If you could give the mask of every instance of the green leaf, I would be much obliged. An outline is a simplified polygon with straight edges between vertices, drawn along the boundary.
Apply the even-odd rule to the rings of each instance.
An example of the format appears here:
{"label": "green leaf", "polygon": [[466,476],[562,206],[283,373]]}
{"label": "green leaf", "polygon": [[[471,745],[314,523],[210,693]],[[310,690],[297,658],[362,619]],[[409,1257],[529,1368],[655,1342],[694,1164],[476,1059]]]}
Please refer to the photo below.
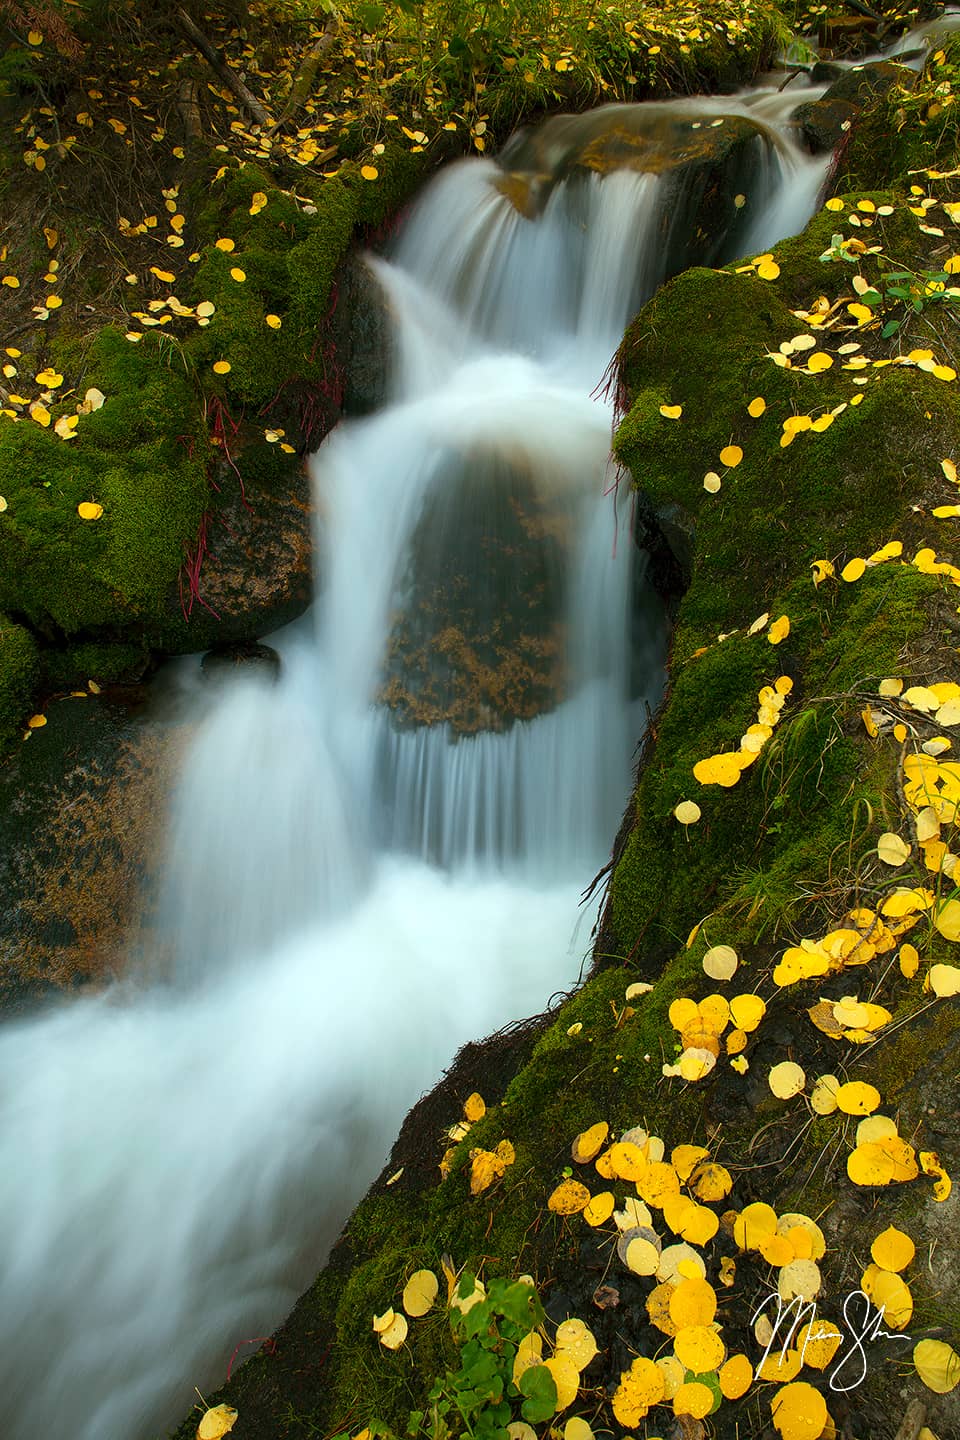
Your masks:
{"label": "green leaf", "polygon": [[521,1393],[526,1397],[521,1407],[521,1416],[531,1424],[537,1424],[548,1419],[556,1412],[558,1395],[555,1382],[549,1370],[544,1365],[536,1365],[525,1370],[521,1376],[518,1387]]}
{"label": "green leaf", "polygon": [[900,327],[900,321],[894,320],[890,320],[882,327],[881,334],[881,338],[888,338],[897,332]]}

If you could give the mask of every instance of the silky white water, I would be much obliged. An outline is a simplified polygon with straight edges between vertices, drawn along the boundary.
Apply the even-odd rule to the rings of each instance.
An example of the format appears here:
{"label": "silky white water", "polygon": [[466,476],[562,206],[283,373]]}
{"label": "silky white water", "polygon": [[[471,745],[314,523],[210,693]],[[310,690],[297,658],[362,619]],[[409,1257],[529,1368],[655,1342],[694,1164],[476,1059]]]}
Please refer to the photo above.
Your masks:
{"label": "silky white water", "polygon": [[[496,166],[482,159],[453,166],[430,187],[408,221],[393,260],[373,266],[394,324],[392,398],[378,415],[339,427],[314,460],[321,588],[316,610],[276,641],[284,660],[279,684],[243,678],[195,700],[195,734],[171,808],[162,900],[163,957],[101,998],[81,1000],[0,1033],[0,1216],[7,1252],[0,1278],[0,1402],[4,1440],[63,1434],[74,1440],[142,1440],[187,1411],[195,1384],[215,1388],[237,1343],[273,1329],[318,1267],[349,1212],[383,1162],[403,1116],[463,1042],[537,1009],[576,979],[590,940],[576,898],[605,859],[629,790],[632,752],[662,686],[663,626],[636,566],[624,503],[617,519],[608,464],[610,413],[593,392],[631,314],[671,267],[656,246],[674,196],[661,179],[631,172],[555,187],[538,221],[523,220],[495,187]],[[567,615],[566,693],[555,708],[502,729],[455,739],[442,727],[400,729],[375,701],[392,623],[412,595],[408,564],[420,525],[461,472],[482,475],[487,463],[558,508],[572,537],[562,583]],[[767,244],[805,221],[824,169],[780,144],[769,153],[752,244]],[[500,522],[479,481],[470,499],[483,530]]]}

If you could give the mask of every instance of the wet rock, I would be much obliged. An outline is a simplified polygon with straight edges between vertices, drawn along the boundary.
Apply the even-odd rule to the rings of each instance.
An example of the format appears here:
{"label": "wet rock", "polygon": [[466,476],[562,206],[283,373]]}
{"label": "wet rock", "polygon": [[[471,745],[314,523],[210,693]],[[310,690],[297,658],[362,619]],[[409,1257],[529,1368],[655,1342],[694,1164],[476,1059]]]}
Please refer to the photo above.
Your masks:
{"label": "wet rock", "polygon": [[554,707],[562,696],[565,673],[565,575],[569,521],[562,497],[541,497],[527,476],[498,456],[452,458],[448,465],[460,473],[441,475],[413,538],[408,570],[398,590],[402,598],[391,636],[382,696],[402,725],[449,723],[456,731],[496,730]]}
{"label": "wet rock", "polygon": [[337,305],[329,325],[343,379],[342,407],[345,416],[364,416],[380,408],[385,400],[390,361],[391,331],[382,292],[371,269],[361,259],[354,259],[344,267],[339,283]]}
{"label": "wet rock", "polygon": [[731,248],[751,217],[750,195],[756,191],[757,173],[776,142],[770,129],[750,117],[671,100],[638,106],[608,105],[583,116],[560,115],[547,122],[531,135],[522,135],[506,147],[500,160],[505,172],[497,187],[526,219],[540,214],[555,184],[572,176],[628,170],[668,177],[674,191],[667,241],[671,256],[671,272],[696,263],[710,263],[721,253]]}
{"label": "wet rock", "polygon": [[[250,446],[236,449],[231,463],[221,467],[215,504],[205,517],[193,548],[189,551],[178,582],[167,594],[164,617],[147,631],[149,643],[169,653],[186,653],[256,641],[300,616],[312,600],[313,550],[310,485],[306,462],[294,463],[262,438]],[[243,492],[234,465],[243,479]]]}
{"label": "wet rock", "polygon": [[141,931],[141,911],[156,851],[158,822],[162,812],[181,732],[144,716],[142,687],[113,687],[99,696],[69,697],[52,702],[46,709],[47,725],[30,733],[0,773],[0,1009],[16,1010],[64,990],[98,985],[121,973]]}
{"label": "wet rock", "polygon": [[800,105],[793,113],[792,118],[800,126],[807,143],[816,154],[833,149],[849,130],[854,120],[867,103],[898,84],[912,85],[917,77],[907,67],[890,62],[875,62],[840,71],[821,99]]}
{"label": "wet rock", "polygon": [[258,643],[247,642],[235,645],[218,647],[207,652],[200,665],[205,679],[216,680],[253,670],[274,680],[279,677],[281,666],[280,656],[273,647]]}

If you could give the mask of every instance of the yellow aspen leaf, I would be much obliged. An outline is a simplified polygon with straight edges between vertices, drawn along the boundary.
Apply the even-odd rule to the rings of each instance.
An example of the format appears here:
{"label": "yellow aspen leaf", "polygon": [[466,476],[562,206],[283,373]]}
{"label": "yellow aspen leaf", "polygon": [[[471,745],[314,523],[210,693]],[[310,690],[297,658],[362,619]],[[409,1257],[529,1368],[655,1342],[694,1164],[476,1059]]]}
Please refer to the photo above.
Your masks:
{"label": "yellow aspen leaf", "polygon": [[226,1404],[222,1404],[206,1410],[199,1423],[196,1434],[198,1440],[218,1440],[232,1430],[238,1418],[238,1411]]}
{"label": "yellow aspen leaf", "polygon": [[927,1388],[937,1394],[947,1394],[952,1392],[960,1381],[960,1356],[947,1342],[931,1339],[922,1339],[913,1349],[913,1362],[918,1375]]}
{"label": "yellow aspen leaf", "polygon": [[281,316],[271,313],[265,316],[265,322],[268,327],[275,330],[281,329],[282,323]]}
{"label": "yellow aspen leaf", "polygon": [[828,1414],[826,1403],[820,1392],[807,1382],[795,1382],[786,1385],[778,1391],[771,1401],[771,1410],[773,1423],[783,1440],[818,1440],[827,1422]]}
{"label": "yellow aspen leaf", "polygon": [[942,1164],[936,1152],[926,1151],[920,1152],[919,1159],[923,1173],[936,1179],[933,1191],[934,1199],[939,1202],[946,1200],[950,1195],[952,1188],[951,1178]]}
{"label": "yellow aspen leaf", "polygon": [[241,267],[232,267],[229,273],[232,279],[238,283],[243,283],[246,279],[246,273]]}
{"label": "yellow aspen leaf", "polygon": [[748,404],[747,411],[751,418],[759,418],[764,414],[767,407],[767,403],[763,396],[757,396]]}
{"label": "yellow aspen leaf", "polygon": [[708,1386],[699,1381],[687,1381],[679,1389],[673,1399],[673,1408],[675,1416],[688,1415],[696,1419],[703,1418],[711,1413],[714,1402],[714,1394]]}
{"label": "yellow aspen leaf", "polygon": [[577,1135],[572,1144],[571,1151],[574,1162],[580,1164],[590,1163],[596,1158],[606,1141],[609,1133],[609,1124],[605,1121],[601,1121]]}
{"label": "yellow aspen leaf", "polygon": [[378,1332],[378,1339],[385,1348],[392,1351],[398,1350],[403,1344],[407,1337],[409,1329],[407,1319],[401,1314],[393,1314],[392,1320],[385,1328]]}
{"label": "yellow aspen leaf", "polygon": [[718,1369],[725,1357],[725,1347],[719,1335],[709,1326],[695,1325],[682,1328],[674,1339],[674,1352],[678,1360],[689,1370],[696,1374],[701,1374]]}
{"label": "yellow aspen leaf", "polygon": [[723,448],[720,453],[719,458],[721,464],[729,468],[734,468],[740,464],[743,458],[743,449],[734,443]]}
{"label": "yellow aspen leaf", "polygon": [[648,1164],[647,1154],[640,1146],[629,1141],[622,1141],[614,1144],[609,1150],[609,1162],[612,1176],[637,1182],[644,1173]]}
{"label": "yellow aspen leaf", "polygon": [[792,1300],[798,1298],[804,1301],[813,1301],[820,1292],[822,1280],[819,1268],[812,1259],[798,1259],[789,1260],[780,1270],[778,1278],[778,1292],[782,1300],[788,1303]]}
{"label": "yellow aspen leaf", "polygon": [[879,1091],[869,1083],[857,1081],[840,1085],[836,1092],[837,1107],[844,1113],[852,1115],[870,1115],[879,1107],[881,1099]]}
{"label": "yellow aspen leaf", "polygon": [[556,1187],[548,1199],[548,1208],[559,1215],[568,1216],[582,1212],[590,1202],[591,1196],[586,1186],[576,1180],[565,1180]]}
{"label": "yellow aspen leaf", "polygon": [[[823,351],[819,351],[809,356],[807,363],[807,369],[812,373],[820,373],[832,367],[833,363],[833,357]],[[812,428],[816,428],[815,424]]]}
{"label": "yellow aspen leaf", "polygon": [[703,482],[703,488],[709,493],[715,494],[721,489],[721,478],[716,472],[710,471],[705,474]]}
{"label": "yellow aspen leaf", "polygon": [[695,802],[687,800],[678,803],[673,812],[674,817],[684,826],[688,826],[697,822],[701,817],[701,809]]}
{"label": "yellow aspen leaf", "polygon": [[579,1373],[574,1364],[562,1354],[556,1354],[544,1362],[544,1367],[550,1372],[556,1386],[558,1411],[565,1409],[575,1400],[579,1389]]}
{"label": "yellow aspen leaf", "polygon": [[213,363],[212,369],[215,374],[222,375],[229,373],[232,367],[229,361],[222,360]]}
{"label": "yellow aspen leaf", "polygon": [[878,1267],[893,1272],[899,1272],[905,1269],[915,1257],[916,1249],[913,1240],[904,1232],[891,1225],[875,1237],[871,1245],[871,1256]]}
{"label": "yellow aspen leaf", "polygon": [[941,461],[941,469],[946,479],[952,483],[957,483],[958,477],[958,471],[956,462],[948,458]]}
{"label": "yellow aspen leaf", "polygon": [[[588,1422],[581,1417],[574,1417],[566,1422],[563,1432],[563,1440],[594,1440],[594,1431]],[[531,1428],[531,1440],[535,1440],[535,1433]]]}
{"label": "yellow aspen leaf", "polygon": [[806,1077],[802,1068],[794,1062],[784,1061],[772,1067],[768,1077],[768,1085],[774,1095],[781,1099],[790,1099],[802,1091],[806,1082]]}
{"label": "yellow aspen leaf", "polygon": [[27,38],[29,44],[34,47],[39,47],[43,42],[43,32],[32,28],[28,33]]}
{"label": "yellow aspen leaf", "polygon": [[911,846],[898,835],[892,832],[886,832],[880,836],[877,847],[879,859],[889,866],[896,868],[902,866],[909,857],[911,852]]}
{"label": "yellow aspen leaf", "polygon": [[885,1323],[895,1329],[905,1329],[913,1314],[913,1298],[909,1287],[899,1275],[872,1264],[864,1271],[860,1285],[878,1310],[882,1308]]}
{"label": "yellow aspen leaf", "polygon": [[717,1295],[709,1282],[702,1278],[682,1279],[675,1287],[669,1301],[670,1318],[679,1330],[691,1325],[709,1326],[715,1317],[717,1306]]}
{"label": "yellow aspen leaf", "polygon": [[268,203],[266,193],[257,191],[252,197],[249,212],[252,215],[257,215]]}
{"label": "yellow aspen leaf", "polygon": [[501,1159],[494,1152],[478,1149],[471,1153],[471,1168],[470,1189],[471,1195],[477,1195],[482,1193],[499,1178],[503,1175],[506,1167]]}
{"label": "yellow aspen leaf", "polygon": [[603,1191],[593,1196],[583,1211],[584,1218],[589,1225],[596,1227],[606,1223],[612,1216],[615,1204],[615,1198],[612,1191]]}
{"label": "yellow aspen leaf", "polygon": [[215,247],[224,253],[232,253],[235,248],[235,241],[228,237],[221,237],[215,241]]}
{"label": "yellow aspen leaf", "polygon": [[769,281],[775,280],[780,274],[780,268],[775,261],[771,259],[767,259],[758,264],[756,269],[756,273],[758,277],[764,280]]}
{"label": "yellow aspen leaf", "polygon": [[542,1364],[542,1336],[534,1330],[522,1338],[518,1345],[513,1367],[513,1383],[518,1385],[519,1379],[523,1372],[533,1366]]}
{"label": "yellow aspen leaf", "polygon": [[673,1355],[662,1355],[657,1358],[656,1363],[664,1375],[664,1389],[663,1400],[667,1401],[672,1400],[682,1384],[685,1383],[685,1370],[682,1364]]}
{"label": "yellow aspen leaf", "polygon": [[472,1123],[480,1120],[486,1114],[486,1105],[479,1093],[475,1092],[468,1096],[463,1106],[463,1112],[466,1119]]}
{"label": "yellow aspen leaf", "polygon": [[407,1282],[403,1292],[402,1300],[403,1308],[410,1317],[420,1317],[428,1313],[435,1302],[439,1291],[439,1283],[436,1274],[428,1269],[422,1269],[415,1272]]}
{"label": "yellow aspen leaf", "polygon": [[81,502],[77,507],[77,512],[80,518],[87,521],[94,521],[100,519],[104,512],[103,506],[96,502]]}
{"label": "yellow aspen leaf", "polygon": [[196,306],[195,313],[198,318],[210,318],[215,312],[215,307],[213,303],[209,301],[202,301]]}
{"label": "yellow aspen leaf", "polygon": [[825,1369],[832,1361],[843,1341],[842,1334],[833,1322],[818,1317],[804,1325],[797,1333],[794,1342],[803,1364],[819,1370]]}
{"label": "yellow aspen leaf", "polygon": [[598,1345],[592,1332],[584,1322],[577,1318],[571,1318],[562,1322],[558,1327],[555,1339],[555,1353],[574,1365],[578,1372],[586,1368],[598,1353]]}
{"label": "yellow aspen leaf", "polygon": [[636,1429],[651,1408],[663,1399],[666,1386],[664,1373],[654,1361],[645,1356],[638,1356],[633,1361],[629,1370],[621,1373],[620,1382],[613,1396],[612,1406],[615,1417],[625,1429]]}
{"label": "yellow aspen leaf", "polygon": [[734,997],[730,1002],[730,1018],[733,1025],[737,1028],[749,1033],[755,1030],[759,1025],[766,1011],[765,1003],[762,998],[754,994],[746,993]]}
{"label": "yellow aspen leaf", "polygon": [[[725,1398],[732,1400],[742,1397],[752,1385],[754,1376],[752,1364],[745,1354],[739,1353],[730,1357],[720,1368],[718,1378],[721,1391]],[[722,1263],[735,1264],[728,1257]]]}
{"label": "yellow aspen leaf", "polygon": [[27,724],[29,729],[36,729],[44,727],[47,723],[47,717],[41,714],[35,714],[28,719]]}
{"label": "yellow aspen leaf", "polygon": [[811,567],[814,572],[812,579],[816,587],[826,579],[833,576],[835,572],[833,564],[828,560],[817,560],[811,563]]}
{"label": "yellow aspen leaf", "polygon": [[665,418],[675,420],[680,418],[682,414],[682,405],[674,405],[662,404],[659,408],[659,413]]}
{"label": "yellow aspen leaf", "polygon": [[788,615],[782,615],[771,623],[767,634],[767,638],[770,644],[777,645],[783,641],[790,633],[790,621]]}
{"label": "yellow aspen leaf", "polygon": [[935,927],[944,938],[951,941],[960,941],[960,901],[953,899],[948,899],[938,905],[933,918]]}
{"label": "yellow aspen leaf", "polygon": [[730,945],[717,945],[711,947],[704,955],[702,965],[704,971],[709,977],[719,981],[725,981],[731,979],[738,968],[739,962],[736,952]]}
{"label": "yellow aspen leaf", "polygon": [[362,178],[367,181],[374,181],[378,179],[379,173],[377,167],[370,165],[365,165],[361,167],[360,173]]}

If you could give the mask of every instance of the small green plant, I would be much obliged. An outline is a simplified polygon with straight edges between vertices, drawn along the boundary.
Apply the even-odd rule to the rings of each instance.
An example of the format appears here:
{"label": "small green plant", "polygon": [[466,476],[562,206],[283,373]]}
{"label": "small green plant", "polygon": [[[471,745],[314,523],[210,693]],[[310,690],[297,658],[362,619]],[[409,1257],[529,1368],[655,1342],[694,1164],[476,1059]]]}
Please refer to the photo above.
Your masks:
{"label": "small green plant", "polygon": [[[948,260],[949,269],[913,271],[879,251],[875,255],[879,271],[879,280],[874,286],[862,280],[863,288],[854,283],[858,301],[883,319],[881,338],[891,338],[913,317],[921,315],[932,307],[948,307],[953,319],[960,319],[960,285],[956,284],[957,271]],[[836,260],[857,265],[863,250],[862,242],[833,234],[830,247],[818,257],[824,264]]]}
{"label": "small green plant", "polygon": [[[464,1435],[472,1440],[508,1440],[508,1425],[518,1417],[534,1425],[549,1419],[557,1410],[557,1390],[552,1374],[543,1364],[535,1364],[522,1373],[514,1385],[513,1372],[520,1341],[544,1324],[544,1309],[531,1283],[494,1278],[485,1297],[464,1312],[452,1307],[449,1318],[454,1339],[460,1347],[459,1366],[438,1377],[428,1393],[426,1409],[410,1411],[405,1433],[412,1440],[443,1440]],[[394,1432],[381,1421],[373,1420],[367,1427],[370,1437],[397,1440]],[[476,1292],[474,1276],[463,1274],[457,1291],[464,1300]],[[332,1440],[351,1440],[345,1432]]]}

